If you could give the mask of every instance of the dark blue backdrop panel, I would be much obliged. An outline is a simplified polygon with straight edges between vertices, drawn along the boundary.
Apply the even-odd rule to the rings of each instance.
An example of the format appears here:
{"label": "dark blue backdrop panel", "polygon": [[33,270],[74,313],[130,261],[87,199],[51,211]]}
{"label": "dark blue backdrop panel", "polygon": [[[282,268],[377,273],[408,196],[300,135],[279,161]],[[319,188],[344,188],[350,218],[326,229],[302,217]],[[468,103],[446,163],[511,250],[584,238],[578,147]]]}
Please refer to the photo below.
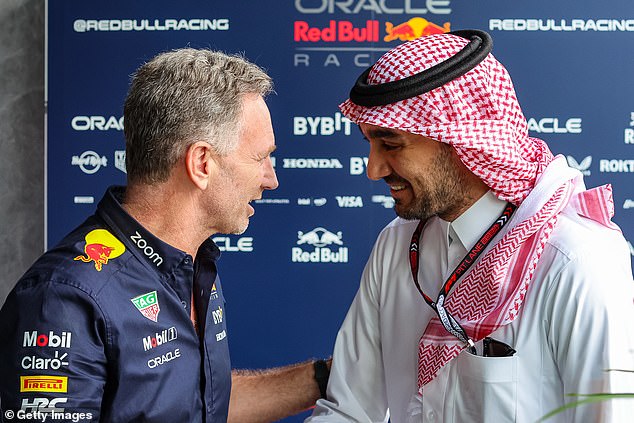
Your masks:
{"label": "dark blue backdrop panel", "polygon": [[[276,136],[275,165],[281,187],[264,195],[245,235],[215,237],[222,249],[221,272],[226,293],[230,345],[234,367],[262,368],[330,355],[338,327],[357,289],[359,277],[378,231],[394,217],[385,183],[369,181],[364,175],[368,147],[355,127],[341,118],[336,106],[345,99],[358,74],[402,39],[386,40],[388,22],[399,30],[430,31],[442,29],[478,28],[488,30],[494,38],[494,55],[509,68],[533,136],[545,139],[555,153],[564,155],[586,174],[587,186],[613,183],[617,221],[628,240],[634,240],[634,187],[632,175],[634,168],[634,86],[631,79],[634,21],[629,0],[612,1],[609,5],[540,0],[521,4],[498,0],[459,2],[455,0],[319,0],[226,2],[214,1],[142,1],[48,0],[47,246],[51,246],[92,212],[107,185],[125,183],[122,106],[132,72],[160,51],[190,46],[240,53],[267,70],[274,79],[276,93],[268,99]],[[427,24],[414,25],[406,26],[414,18],[424,18]],[[349,39],[355,27],[358,39]],[[301,421],[305,414],[286,421]]]}

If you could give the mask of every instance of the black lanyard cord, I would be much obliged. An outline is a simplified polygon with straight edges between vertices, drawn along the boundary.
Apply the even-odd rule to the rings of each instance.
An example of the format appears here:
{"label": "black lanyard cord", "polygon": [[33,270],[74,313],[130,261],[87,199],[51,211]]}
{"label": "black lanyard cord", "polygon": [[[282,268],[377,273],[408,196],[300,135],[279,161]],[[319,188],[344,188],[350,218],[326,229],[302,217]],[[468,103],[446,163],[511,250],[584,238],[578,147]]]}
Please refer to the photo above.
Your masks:
{"label": "black lanyard cord", "polygon": [[491,241],[508,221],[517,207],[509,202],[499,217],[484,233],[472,248],[464,257],[444,283],[439,293],[436,302],[424,293],[418,280],[419,260],[420,262],[419,243],[420,237],[425,223],[421,220],[413,233],[410,245],[410,265],[414,284],[425,301],[436,313],[441,323],[447,331],[453,335],[469,347],[474,352],[474,342],[469,338],[464,329],[451,315],[444,307],[445,300],[449,293],[461,276],[465,274],[470,267],[475,262]]}

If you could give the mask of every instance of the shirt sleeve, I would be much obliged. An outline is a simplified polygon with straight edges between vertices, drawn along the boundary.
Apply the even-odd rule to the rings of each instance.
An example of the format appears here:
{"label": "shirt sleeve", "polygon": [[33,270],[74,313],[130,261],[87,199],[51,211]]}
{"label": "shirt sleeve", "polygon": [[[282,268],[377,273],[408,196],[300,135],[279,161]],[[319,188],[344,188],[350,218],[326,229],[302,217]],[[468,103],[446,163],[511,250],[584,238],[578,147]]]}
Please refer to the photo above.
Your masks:
{"label": "shirt sleeve", "polygon": [[359,289],[337,336],[327,391],[327,400],[319,399],[313,413],[306,421],[311,423],[324,422],[388,422],[388,414],[381,346],[379,298],[379,288],[377,284],[377,274],[378,268],[376,260],[376,246],[363,272]]}
{"label": "shirt sleeve", "polygon": [[[618,249],[613,248],[600,248],[584,252],[570,261],[562,270],[549,296],[546,326],[548,342],[559,369],[564,389],[564,402],[584,400],[583,394],[632,392],[634,385],[634,327],[634,291],[629,254],[619,254],[622,249]],[[629,422],[634,414],[634,398],[603,401],[573,407],[563,413],[569,422]]]}
{"label": "shirt sleeve", "polygon": [[0,392],[2,415],[11,414],[22,421],[29,420],[27,413],[57,413],[55,421],[98,421],[106,380],[105,336],[106,332],[105,319],[94,301],[88,294],[72,283],[51,281],[45,282],[22,280],[8,297],[0,313]]}

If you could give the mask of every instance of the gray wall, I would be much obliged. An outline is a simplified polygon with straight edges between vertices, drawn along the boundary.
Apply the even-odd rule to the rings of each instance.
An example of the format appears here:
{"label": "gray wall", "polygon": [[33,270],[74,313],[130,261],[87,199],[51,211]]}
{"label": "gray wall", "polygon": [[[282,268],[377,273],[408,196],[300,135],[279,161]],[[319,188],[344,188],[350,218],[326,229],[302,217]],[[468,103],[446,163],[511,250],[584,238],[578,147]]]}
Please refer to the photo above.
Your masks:
{"label": "gray wall", "polygon": [[6,296],[17,280],[44,250],[44,182],[44,25],[45,5],[43,0],[0,0],[0,304],[4,303]]}

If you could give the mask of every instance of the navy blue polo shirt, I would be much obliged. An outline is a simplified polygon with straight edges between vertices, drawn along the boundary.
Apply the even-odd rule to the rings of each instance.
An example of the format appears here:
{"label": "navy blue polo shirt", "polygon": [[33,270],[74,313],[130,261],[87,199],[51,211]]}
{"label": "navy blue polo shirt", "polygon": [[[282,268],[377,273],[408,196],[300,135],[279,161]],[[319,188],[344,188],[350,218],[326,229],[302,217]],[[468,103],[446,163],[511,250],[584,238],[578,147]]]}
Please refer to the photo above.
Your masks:
{"label": "navy blue polo shirt", "polygon": [[[191,256],[166,244],[149,232],[121,208],[125,187],[110,187],[98,205],[97,212],[35,262],[12,290],[0,312],[0,392],[2,416],[9,410],[22,420],[37,419],[37,413],[56,413],[57,421],[145,422],[225,422],[228,410],[231,378],[223,295],[215,264],[221,252],[210,238],[200,246],[194,263]],[[192,292],[199,315],[204,317],[199,335],[190,320]]]}

